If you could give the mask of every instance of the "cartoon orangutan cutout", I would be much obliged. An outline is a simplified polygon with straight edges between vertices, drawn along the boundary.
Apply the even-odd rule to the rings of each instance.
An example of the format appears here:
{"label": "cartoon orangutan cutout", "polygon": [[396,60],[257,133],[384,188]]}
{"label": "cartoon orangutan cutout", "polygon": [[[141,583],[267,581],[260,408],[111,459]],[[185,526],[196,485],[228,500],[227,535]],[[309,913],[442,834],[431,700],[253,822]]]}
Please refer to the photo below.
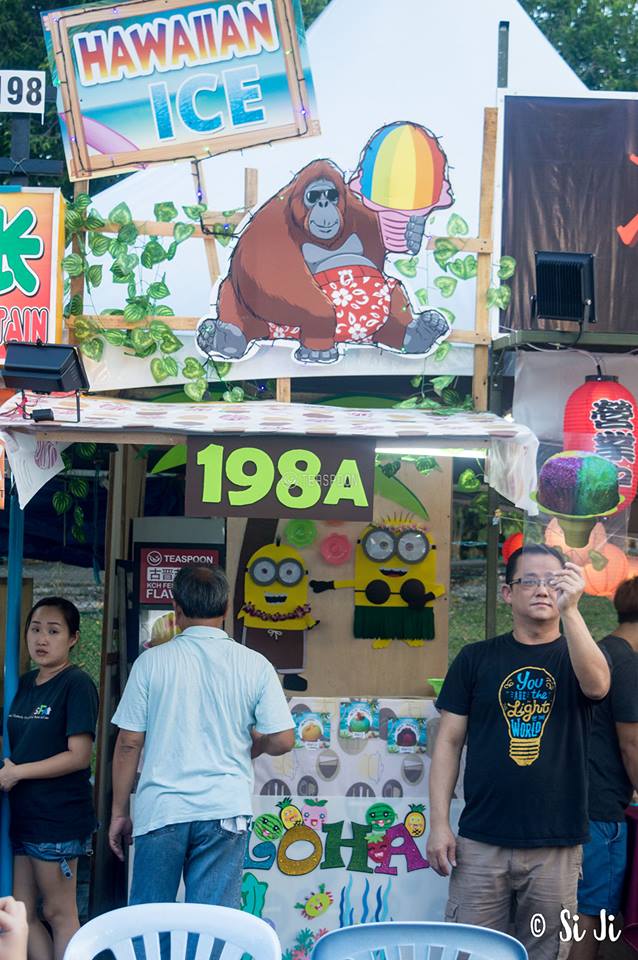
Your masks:
{"label": "cartoon orangutan cutout", "polygon": [[[241,236],[232,255],[228,274],[220,285],[216,315],[200,320],[196,339],[199,350],[206,356],[234,360],[247,356],[258,341],[291,340],[299,342],[293,358],[303,363],[331,363],[340,359],[339,343],[367,344],[410,355],[426,355],[450,330],[444,315],[433,309],[415,315],[402,284],[384,274],[385,249],[379,217],[346,183],[340,169],[328,159],[311,162],[257,212]],[[405,249],[415,254],[422,244],[426,215],[405,217]],[[453,203],[447,180],[438,206]]]}

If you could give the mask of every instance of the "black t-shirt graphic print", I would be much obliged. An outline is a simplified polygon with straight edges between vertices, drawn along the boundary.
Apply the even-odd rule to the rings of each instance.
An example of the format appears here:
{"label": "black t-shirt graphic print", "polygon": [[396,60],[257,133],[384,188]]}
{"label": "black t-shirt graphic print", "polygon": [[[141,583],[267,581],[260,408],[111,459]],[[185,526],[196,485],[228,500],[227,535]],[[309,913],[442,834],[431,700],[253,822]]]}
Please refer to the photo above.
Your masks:
{"label": "black t-shirt graphic print", "polygon": [[468,717],[467,752],[464,786],[466,804],[459,821],[459,834],[470,839],[505,847],[523,848],[576,845],[588,840],[587,793],[587,759],[592,704],[581,690],[572,667],[565,637],[543,644],[519,644],[510,633],[491,640],[473,643],[462,649],[449,670],[436,705],[440,709]]}
{"label": "black t-shirt graphic print", "polygon": [[[8,727],[11,760],[17,764],[38,762],[68,750],[68,737],[83,734],[95,735],[98,711],[98,695],[90,676],[73,664],[42,685],[36,685],[37,669],[22,676],[9,712]],[[9,794],[11,813],[11,835],[13,839],[32,843],[55,842],[85,838],[94,832],[95,824],[89,767],[60,777],[19,781]]]}

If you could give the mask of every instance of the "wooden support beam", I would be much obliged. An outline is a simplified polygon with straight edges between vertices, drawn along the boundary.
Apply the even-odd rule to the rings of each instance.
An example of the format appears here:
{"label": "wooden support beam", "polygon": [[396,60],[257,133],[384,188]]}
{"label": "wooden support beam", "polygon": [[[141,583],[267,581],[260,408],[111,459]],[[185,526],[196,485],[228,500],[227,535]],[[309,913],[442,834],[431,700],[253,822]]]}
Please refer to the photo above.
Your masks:
{"label": "wooden support beam", "polygon": [[[133,328],[143,329],[155,319],[169,324],[174,331],[194,331],[200,318],[192,316],[164,316],[148,315],[144,320],[137,324]],[[91,314],[85,314],[81,317],[73,317],[67,324],[70,330],[78,319],[84,319],[98,323],[102,329],[132,329],[131,324],[127,323],[122,316],[111,316]],[[468,344],[478,346],[487,346],[491,343],[489,333],[482,333],[472,330],[463,330],[457,329],[452,331],[448,338],[449,343]]]}
{"label": "wooden support beam", "polygon": [[[479,236],[484,239],[491,238],[492,230],[496,153],[497,123],[497,109],[489,106],[484,112],[483,146],[479,222]],[[475,310],[476,322],[475,330],[478,335],[489,338],[490,332],[487,294],[491,280],[491,242],[490,252],[478,251],[477,257],[476,306]],[[489,345],[481,344],[474,347],[473,400],[476,411],[487,411],[488,401]]]}
{"label": "wooden support beam", "polygon": [[290,378],[281,378],[276,380],[276,401],[287,403],[291,402],[291,382]]}

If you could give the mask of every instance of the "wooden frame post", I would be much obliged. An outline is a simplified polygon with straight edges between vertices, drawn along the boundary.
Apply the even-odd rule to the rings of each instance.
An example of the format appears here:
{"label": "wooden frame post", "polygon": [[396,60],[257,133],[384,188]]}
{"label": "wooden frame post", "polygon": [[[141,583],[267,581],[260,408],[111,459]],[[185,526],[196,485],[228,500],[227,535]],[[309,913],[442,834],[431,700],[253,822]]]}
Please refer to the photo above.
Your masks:
{"label": "wooden frame post", "polygon": [[477,335],[486,337],[487,342],[474,344],[474,366],[472,390],[474,406],[477,411],[486,411],[488,406],[489,347],[490,336],[489,311],[487,303],[487,295],[491,280],[492,253],[491,249],[496,155],[497,121],[497,107],[487,107],[484,112],[483,144],[479,224],[479,239],[487,242],[487,252],[477,252],[476,305],[475,310]]}

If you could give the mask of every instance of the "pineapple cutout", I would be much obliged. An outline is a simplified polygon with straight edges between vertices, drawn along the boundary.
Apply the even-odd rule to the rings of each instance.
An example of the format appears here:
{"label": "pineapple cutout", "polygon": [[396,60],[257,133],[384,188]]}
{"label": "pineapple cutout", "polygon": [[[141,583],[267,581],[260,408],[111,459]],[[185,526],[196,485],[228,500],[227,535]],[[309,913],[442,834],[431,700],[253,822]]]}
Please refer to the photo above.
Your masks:
{"label": "pineapple cutout", "polygon": [[424,804],[410,804],[410,812],[405,816],[404,824],[409,834],[414,838],[420,837],[424,834],[426,827],[426,821],[424,813]]}
{"label": "pineapple cutout", "polygon": [[279,816],[287,831],[298,825],[303,823],[303,818],[300,810],[292,801],[292,797],[284,797],[282,801],[277,804],[280,811]]}

